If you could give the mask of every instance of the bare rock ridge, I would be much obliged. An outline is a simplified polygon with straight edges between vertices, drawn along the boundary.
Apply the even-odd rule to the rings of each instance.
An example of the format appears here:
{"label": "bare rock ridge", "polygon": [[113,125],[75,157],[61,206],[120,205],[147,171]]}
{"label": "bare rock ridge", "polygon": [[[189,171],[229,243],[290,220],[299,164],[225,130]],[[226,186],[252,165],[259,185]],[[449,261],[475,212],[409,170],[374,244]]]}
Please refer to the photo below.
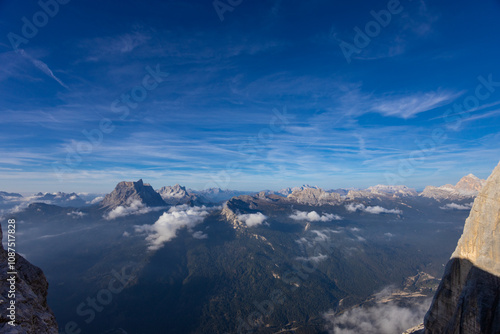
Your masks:
{"label": "bare rock ridge", "polygon": [[202,196],[189,192],[186,188],[178,184],[172,186],[166,186],[161,188],[157,191],[165,202],[170,205],[187,204],[198,204],[202,203],[207,202]]}
{"label": "bare rock ridge", "polygon": [[[463,233],[459,241],[456,249],[446,267],[444,275],[430,308],[424,319],[424,330],[416,330],[408,333],[443,334],[465,333],[470,334],[489,333],[500,333],[500,163],[488,179],[476,198],[469,217],[466,221]],[[469,188],[477,188],[477,180],[468,176],[474,183],[464,182]]]}
{"label": "bare rock ridge", "polygon": [[341,198],[340,194],[336,193],[330,193],[318,188],[306,188],[304,189],[298,189],[293,191],[287,198],[301,204],[318,205],[339,203],[341,202]]}
{"label": "bare rock ridge", "polygon": [[[16,311],[15,328],[7,323],[12,320],[6,317],[6,312],[7,304],[11,302],[8,296],[10,287],[7,283],[8,273],[8,254],[0,242],[0,279],[2,283],[0,285],[0,304],[1,308],[0,317],[0,333],[17,334],[28,334],[35,333],[54,334],[58,333],[58,327],[54,315],[47,304],[47,298],[48,284],[44,274],[41,269],[33,265],[21,256],[16,253],[16,268],[18,273],[16,283]],[[0,241],[2,240],[2,231],[0,226]]]}
{"label": "bare rock ridge", "polygon": [[124,181],[119,183],[111,193],[107,194],[100,204],[101,207],[107,209],[113,209],[119,206],[129,206],[134,201],[138,200],[145,205],[150,207],[165,206],[166,204],[158,193],[148,184],[143,183],[141,178],[138,182],[128,182]]}
{"label": "bare rock ridge", "polygon": [[409,188],[403,185],[393,185],[395,186],[387,185],[376,185],[364,190],[350,190],[347,194],[347,199],[370,198],[378,199],[389,198],[406,197],[417,196],[417,193],[415,189]]}
{"label": "bare rock ridge", "polygon": [[458,200],[465,199],[477,196],[479,192],[483,187],[487,181],[478,178],[472,174],[468,175],[463,177],[455,186],[450,184],[445,185],[438,187],[431,186],[427,186],[424,190],[420,195],[420,196],[437,199],[437,200],[452,199],[450,200],[456,199]]}

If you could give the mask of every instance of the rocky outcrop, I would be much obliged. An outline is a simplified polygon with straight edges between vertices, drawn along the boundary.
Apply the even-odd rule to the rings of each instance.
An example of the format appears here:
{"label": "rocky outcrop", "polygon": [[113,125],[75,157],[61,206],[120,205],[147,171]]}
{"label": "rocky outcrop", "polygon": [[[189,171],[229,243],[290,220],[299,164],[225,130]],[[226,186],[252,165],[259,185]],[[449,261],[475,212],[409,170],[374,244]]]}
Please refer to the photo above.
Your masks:
{"label": "rocky outcrop", "polygon": [[191,193],[184,187],[178,184],[172,186],[166,186],[161,188],[157,191],[165,202],[170,205],[190,204],[193,205],[208,203],[208,201],[201,196]]}
{"label": "rocky outcrop", "polygon": [[369,188],[365,190],[353,190],[349,191],[346,197],[351,200],[356,199],[364,198],[365,199],[375,199],[382,200],[390,198],[394,198],[407,197],[417,196],[417,193],[415,189],[409,188],[403,185],[389,186],[391,185],[376,185]]}
{"label": "rocky outcrop", "polygon": [[[47,299],[48,284],[44,274],[40,268],[34,266],[21,256],[16,254],[15,258],[17,275],[16,280],[15,305],[16,309],[15,328],[7,323],[12,320],[7,317],[6,309],[10,303],[9,293],[10,287],[6,280],[12,275],[6,274],[12,270],[8,270],[8,256],[7,252],[0,243],[0,285],[0,333],[19,334],[37,333],[44,334],[54,334],[58,333],[58,327],[54,316],[47,303]],[[0,226],[0,241],[2,238],[2,232]]]}
{"label": "rocky outcrop", "polygon": [[469,217],[466,222],[463,234],[458,243],[457,247],[445,269],[445,273],[424,322],[425,330],[413,333],[439,334],[448,333],[465,333],[469,334],[484,333],[500,333],[500,163],[495,169],[476,198]]}
{"label": "rocky outcrop", "polygon": [[120,182],[110,194],[106,195],[104,199],[100,202],[100,207],[110,210],[120,206],[129,206],[133,201],[138,201],[147,206],[152,207],[165,206],[166,204],[158,193],[148,184],[143,183],[141,178],[138,182],[125,182],[127,181]]}
{"label": "rocky outcrop", "polygon": [[327,192],[322,189],[318,188],[306,188],[299,190],[294,190],[287,198],[300,204],[305,204],[315,206],[323,205],[328,204],[338,204],[341,202],[341,198],[340,194],[336,193],[331,193]]}
{"label": "rocky outcrop", "polygon": [[438,187],[431,186],[427,186],[424,191],[419,195],[423,197],[432,198],[438,200],[458,200],[469,199],[477,196],[479,192],[483,187],[487,181],[478,178],[472,174],[469,174],[461,179],[455,186],[450,184]]}
{"label": "rocky outcrop", "polygon": [[221,212],[221,215],[231,224],[234,229],[240,229],[245,228],[245,224],[238,219],[238,215],[233,211],[226,204]]}

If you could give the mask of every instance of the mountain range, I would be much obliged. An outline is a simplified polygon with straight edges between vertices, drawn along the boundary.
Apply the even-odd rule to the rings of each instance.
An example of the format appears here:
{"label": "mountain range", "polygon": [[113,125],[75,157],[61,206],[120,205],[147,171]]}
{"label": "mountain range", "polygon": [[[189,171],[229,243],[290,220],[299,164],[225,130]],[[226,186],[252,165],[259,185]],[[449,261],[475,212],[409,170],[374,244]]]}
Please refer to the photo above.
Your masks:
{"label": "mountain range", "polygon": [[[188,204],[193,205],[204,205],[219,204],[237,196],[258,194],[259,192],[228,190],[223,190],[219,188],[212,188],[199,191],[191,189],[187,189],[181,185],[165,186],[155,191],[149,184],[144,184],[142,180],[135,182],[120,182],[112,193],[105,196],[97,194],[93,195],[88,194],[66,193],[61,192],[53,193],[39,193],[26,197],[16,193],[0,192],[0,213],[6,213],[10,211],[23,209],[32,203],[42,203],[66,207],[73,207],[77,208],[92,205],[98,203],[103,207],[113,209],[119,206],[127,206],[135,200],[140,200],[144,206],[158,206]],[[420,194],[414,189],[403,186],[376,185],[365,189],[346,189],[324,190],[316,186],[304,185],[299,187],[287,188],[276,191],[263,191],[267,195],[272,194],[293,199],[299,203],[306,203],[311,205],[332,204],[347,200],[353,200],[366,198],[379,199],[419,196],[435,199],[439,201],[445,200],[463,202],[474,198],[485,184],[485,180],[480,179],[470,173],[461,179],[455,186],[449,184],[438,187],[428,185]]]}
{"label": "mountain range", "polygon": [[[140,180],[135,182],[121,182],[101,200],[78,207],[59,206],[47,203],[28,203],[13,213],[23,233],[18,248],[29,260],[43,269],[50,284],[48,298],[63,332],[74,325],[84,333],[151,333],[167,327],[171,333],[233,333],[294,331],[298,333],[319,333],[339,325],[330,319],[353,311],[360,305],[378,307],[378,293],[392,286],[389,299],[404,307],[423,302],[435,293],[445,264],[457,242],[474,195],[436,199],[402,186],[376,186],[363,190],[349,190],[343,194],[307,185],[282,193],[266,191],[244,194],[225,199],[232,191],[208,190],[209,197],[177,185],[156,190]],[[117,275],[127,278],[109,303],[94,311],[85,300],[100,295]]]}

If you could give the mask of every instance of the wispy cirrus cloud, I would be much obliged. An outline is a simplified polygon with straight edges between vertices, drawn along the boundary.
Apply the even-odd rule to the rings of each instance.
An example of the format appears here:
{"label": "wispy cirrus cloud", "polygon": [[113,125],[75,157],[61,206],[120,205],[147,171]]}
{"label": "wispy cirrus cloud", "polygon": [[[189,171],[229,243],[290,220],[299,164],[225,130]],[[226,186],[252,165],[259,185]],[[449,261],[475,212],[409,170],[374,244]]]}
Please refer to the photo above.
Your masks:
{"label": "wispy cirrus cloud", "polygon": [[80,48],[87,50],[88,54],[87,61],[96,62],[103,60],[104,58],[111,59],[117,55],[127,54],[133,51],[137,48],[147,43],[152,37],[148,34],[137,32],[133,32],[131,33],[127,33],[114,36],[98,37],[91,39],[84,40],[78,43]]}
{"label": "wispy cirrus cloud", "polygon": [[70,88],[57,77],[55,75],[48,65],[42,61],[34,58],[28,54],[22,49],[18,49],[18,53],[22,56],[27,59],[37,68],[45,74],[54,80],[58,83],[63,87],[67,89],[69,89]]}
{"label": "wispy cirrus cloud", "polygon": [[372,110],[385,116],[397,117],[405,119],[412,118],[421,113],[435,109],[449,103],[458,97],[461,94],[445,92],[428,92],[422,93],[399,97],[386,97],[375,102]]}

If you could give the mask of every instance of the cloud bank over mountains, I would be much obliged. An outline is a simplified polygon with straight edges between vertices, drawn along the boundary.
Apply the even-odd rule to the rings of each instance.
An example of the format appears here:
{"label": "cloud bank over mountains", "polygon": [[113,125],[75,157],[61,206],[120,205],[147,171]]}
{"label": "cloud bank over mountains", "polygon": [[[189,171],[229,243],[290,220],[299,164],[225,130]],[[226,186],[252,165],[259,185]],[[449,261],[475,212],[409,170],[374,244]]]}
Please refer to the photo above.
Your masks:
{"label": "cloud bank over mountains", "polygon": [[327,329],[330,334],[357,334],[361,333],[368,334],[400,334],[407,329],[415,326],[419,324],[425,315],[431,302],[431,298],[410,303],[408,302],[403,306],[394,301],[382,303],[382,300],[390,297],[393,290],[389,288],[384,290],[376,296],[374,306],[363,307],[363,306],[353,308],[341,314],[337,315],[331,312],[327,312],[323,316],[327,323]]}

